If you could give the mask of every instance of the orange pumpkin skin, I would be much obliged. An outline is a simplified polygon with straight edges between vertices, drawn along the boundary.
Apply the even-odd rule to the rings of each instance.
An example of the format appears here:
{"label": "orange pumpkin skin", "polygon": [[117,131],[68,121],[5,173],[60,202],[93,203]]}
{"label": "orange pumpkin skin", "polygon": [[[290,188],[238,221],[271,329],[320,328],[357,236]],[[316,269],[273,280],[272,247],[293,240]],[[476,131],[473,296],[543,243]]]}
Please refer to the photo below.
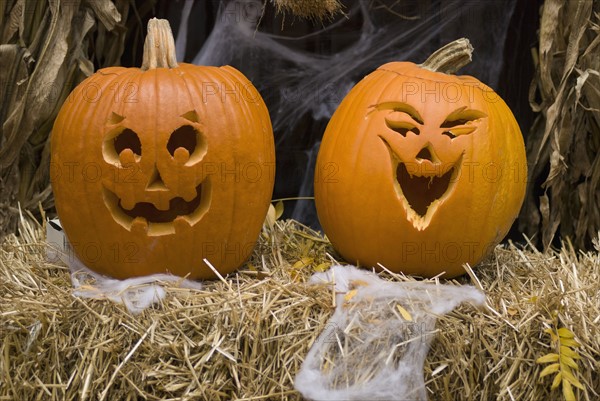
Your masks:
{"label": "orange pumpkin skin", "polygon": [[448,75],[427,70],[408,62],[393,62],[384,65],[366,77],[351,90],[332,117],[325,132],[316,163],[315,184],[315,198],[319,219],[325,232],[335,248],[347,261],[377,268],[379,263],[392,271],[428,277],[439,275],[449,278],[464,274],[463,263],[475,265],[503,239],[519,211],[525,194],[527,171],[524,143],[517,123],[508,107],[496,93],[473,77]]}
{"label": "orange pumpkin skin", "polygon": [[79,85],[64,104],[55,122],[51,140],[51,175],[56,207],[61,223],[77,257],[94,271],[119,278],[165,273],[194,278],[214,278],[212,270],[202,261],[205,257],[222,275],[235,270],[248,258],[259,235],[271,198],[274,182],[274,142],[268,111],[257,90],[240,72],[231,67],[211,67],[180,64],[175,68],[155,68],[147,70],[117,67],[100,70]]}

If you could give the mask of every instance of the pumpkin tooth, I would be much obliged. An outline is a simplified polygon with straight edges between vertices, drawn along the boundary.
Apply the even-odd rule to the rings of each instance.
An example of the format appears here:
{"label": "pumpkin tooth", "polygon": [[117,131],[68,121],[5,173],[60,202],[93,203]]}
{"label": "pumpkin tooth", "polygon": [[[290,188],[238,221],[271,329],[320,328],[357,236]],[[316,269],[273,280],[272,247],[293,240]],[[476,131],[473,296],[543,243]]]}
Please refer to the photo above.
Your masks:
{"label": "pumpkin tooth", "polygon": [[161,211],[165,211],[169,209],[170,207],[170,199],[167,198],[167,196],[161,196],[155,201],[154,205],[157,209]]}
{"label": "pumpkin tooth", "polygon": [[146,219],[142,217],[137,217],[132,221],[131,226],[131,232],[135,234],[137,233],[145,235],[148,231],[148,223]]}
{"label": "pumpkin tooth", "polygon": [[182,192],[181,196],[186,202],[190,202],[195,199],[198,195],[197,188],[187,188],[183,189],[183,187],[181,192]]}
{"label": "pumpkin tooth", "polygon": [[136,203],[133,198],[134,197],[128,196],[127,196],[120,199],[120,206],[124,209],[129,211],[133,209],[134,208]]}
{"label": "pumpkin tooth", "polygon": [[174,228],[175,226],[175,231],[176,233],[180,233],[188,230],[192,227],[191,226],[187,219],[183,216],[178,216],[173,222]]}

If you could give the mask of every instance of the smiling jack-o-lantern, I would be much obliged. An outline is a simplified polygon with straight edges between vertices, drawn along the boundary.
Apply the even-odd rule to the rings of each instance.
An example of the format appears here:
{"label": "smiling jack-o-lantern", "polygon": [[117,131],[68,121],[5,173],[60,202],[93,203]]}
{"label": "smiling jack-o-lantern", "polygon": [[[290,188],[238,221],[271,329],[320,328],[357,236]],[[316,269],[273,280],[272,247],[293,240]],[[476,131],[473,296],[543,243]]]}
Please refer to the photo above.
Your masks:
{"label": "smiling jack-o-lantern", "polygon": [[268,111],[258,92],[240,72],[231,67],[207,67],[176,63],[173,38],[167,20],[153,20],[149,23],[142,68],[106,68],[89,77],[74,90],[61,109],[54,126],[51,142],[51,173],[56,207],[63,227],[77,257],[93,270],[119,278],[167,272],[193,278],[214,278],[214,273],[205,262],[205,258],[223,275],[240,266],[252,251],[268,209],[274,182],[274,142]]}
{"label": "smiling jack-o-lantern", "polygon": [[526,164],[524,144],[518,125],[506,104],[491,89],[472,77],[450,75],[439,71],[457,70],[469,60],[472,49],[466,40],[460,40],[441,49],[420,66],[407,62],[394,62],[383,65],[356,85],[341,103],[326,129],[317,160],[315,180],[315,198],[319,219],[332,244],[347,261],[367,266],[382,265],[390,270],[429,277],[444,273],[445,278],[464,274],[463,263],[476,264],[506,235],[522,204],[526,183]]}

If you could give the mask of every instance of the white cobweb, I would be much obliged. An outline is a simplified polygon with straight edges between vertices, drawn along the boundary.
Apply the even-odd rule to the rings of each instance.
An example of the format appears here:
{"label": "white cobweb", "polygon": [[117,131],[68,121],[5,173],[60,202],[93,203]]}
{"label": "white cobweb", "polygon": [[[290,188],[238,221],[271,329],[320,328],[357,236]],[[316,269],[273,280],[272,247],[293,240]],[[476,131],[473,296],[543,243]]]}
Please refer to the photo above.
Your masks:
{"label": "white cobweb", "polygon": [[71,272],[71,279],[73,287],[73,295],[80,298],[103,299],[124,305],[128,311],[134,314],[138,314],[164,299],[167,295],[167,288],[174,287],[193,289],[201,289],[203,283],[168,274],[156,274],[120,280],[102,275],[89,269],[75,257],[70,257],[68,265]]}
{"label": "white cobweb", "polygon": [[[494,1],[453,0],[438,2],[406,2],[413,7],[406,7],[407,15],[399,15],[393,6],[403,2],[363,0],[355,1],[345,11],[347,15],[332,22],[324,22],[322,28],[298,37],[261,32],[261,14],[264,8],[262,0],[231,0],[221,2],[214,27],[200,51],[193,59],[193,63],[199,65],[232,65],[239,69],[258,87],[270,108],[274,130],[279,133],[278,142],[285,140],[291,129],[303,115],[310,113],[314,119],[329,119],[341,100],[357,81],[388,61],[407,61],[422,62],[435,50],[450,41],[462,37],[468,37],[475,47],[474,61],[461,72],[477,71],[478,78],[494,88],[501,70],[506,32],[514,7],[514,0],[504,2]],[[335,48],[335,42],[344,42],[339,51],[328,54],[324,51],[312,53],[298,47],[298,42],[305,42],[318,41]],[[189,9],[184,7],[181,22],[186,28],[189,23]],[[177,35],[180,49],[185,42],[185,35]],[[293,18],[283,23],[293,29]]]}
{"label": "white cobweb", "polygon": [[447,313],[464,301],[481,306],[485,301],[485,295],[471,286],[439,285],[416,282],[401,283],[385,281],[373,273],[350,266],[335,265],[328,272],[315,274],[311,279],[312,283],[334,283],[336,294],[336,310],[324,329],[309,351],[295,380],[295,388],[306,398],[312,400],[349,400],[427,401],[423,373],[423,364],[434,336],[437,316]]}
{"label": "white cobweb", "polygon": [[169,274],[157,274],[120,280],[105,276],[91,270],[82,262],[76,256],[58,221],[48,222],[47,237],[48,246],[47,251],[47,260],[52,263],[61,262],[69,267],[71,280],[73,288],[73,296],[84,298],[103,299],[124,305],[128,311],[137,315],[155,304],[160,303],[167,295],[167,289],[171,287],[194,289],[198,290],[202,288],[202,283]]}

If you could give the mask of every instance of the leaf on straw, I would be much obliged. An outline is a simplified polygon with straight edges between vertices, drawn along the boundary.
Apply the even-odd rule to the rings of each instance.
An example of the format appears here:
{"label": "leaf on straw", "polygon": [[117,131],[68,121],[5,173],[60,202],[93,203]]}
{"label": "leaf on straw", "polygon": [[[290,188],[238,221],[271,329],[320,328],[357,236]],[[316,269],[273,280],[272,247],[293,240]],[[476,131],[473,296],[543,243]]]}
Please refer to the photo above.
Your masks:
{"label": "leaf on straw", "polygon": [[570,384],[582,390],[584,389],[584,387],[581,383],[572,373],[568,368],[563,368],[562,370],[563,382],[563,386],[565,381],[566,381]]}
{"label": "leaf on straw", "polygon": [[558,372],[560,368],[560,364],[558,363],[553,363],[553,364],[546,366],[541,372],[539,377],[541,378],[554,373]]}
{"label": "leaf on straw", "polygon": [[316,266],[314,269],[317,272],[324,272],[332,265],[328,262],[324,262]]}
{"label": "leaf on straw", "polygon": [[561,355],[560,358],[560,363],[565,365],[576,370],[578,369],[578,367],[574,359],[570,357],[565,355]]}
{"label": "leaf on straw", "polygon": [[568,329],[566,327],[562,327],[557,330],[558,334],[563,340],[563,338],[570,339],[574,338],[574,333],[573,333]]}
{"label": "leaf on straw", "polygon": [[576,401],[576,398],[573,391],[571,384],[567,380],[563,380],[562,383],[563,395],[565,399],[565,401]]}
{"label": "leaf on straw", "polygon": [[265,224],[272,229],[274,225],[276,220],[277,220],[275,207],[271,204],[270,203],[265,220]]}
{"label": "leaf on straw", "polygon": [[[558,353],[551,353],[541,357],[536,360],[537,363],[553,363],[544,368],[540,374],[540,378],[555,373],[556,374],[552,382],[551,389],[556,389],[561,384],[563,388],[563,394],[565,398],[574,396],[572,386],[584,390],[585,388],[572,372],[578,370],[576,359],[580,359],[579,355],[570,347],[578,347],[580,344],[574,340],[575,334],[570,330],[564,327],[555,330],[551,328],[544,329],[545,332],[551,335],[553,346],[559,346]],[[553,326],[558,325],[558,315],[553,313]]]}
{"label": "leaf on straw", "polygon": [[412,316],[405,308],[398,304],[396,306],[399,312],[403,318],[404,319],[407,321],[412,322],[413,320]]}
{"label": "leaf on straw", "polygon": [[577,353],[567,346],[561,345],[560,348],[560,353],[561,355],[565,355],[574,359],[580,359],[580,357]]}
{"label": "leaf on straw", "polygon": [[562,381],[562,373],[560,372],[558,372],[554,378],[551,386],[551,390],[553,390],[559,387]]}
{"label": "leaf on straw", "polygon": [[273,228],[276,221],[280,218],[283,213],[283,204],[281,200],[274,205],[270,203],[265,220],[265,224],[270,228],[272,229]]}
{"label": "leaf on straw", "polygon": [[296,270],[305,268],[311,265],[312,264],[314,259],[310,257],[303,257],[296,262],[295,262],[292,268]]}
{"label": "leaf on straw", "polygon": [[567,346],[573,348],[577,348],[581,346],[581,344],[575,340],[571,339],[561,339],[560,341],[562,345]]}
{"label": "leaf on straw", "polygon": [[541,364],[554,362],[558,362],[559,360],[559,355],[555,353],[551,353],[541,357],[536,360],[536,363]]}
{"label": "leaf on straw", "polygon": [[278,201],[275,206],[275,218],[276,220],[280,218],[283,214],[284,210],[284,205],[282,201]]}
{"label": "leaf on straw", "polygon": [[550,335],[551,336],[551,340],[554,344],[554,342],[558,341],[558,337],[554,331],[554,330],[550,328],[546,328],[545,330],[544,328],[544,332]]}

